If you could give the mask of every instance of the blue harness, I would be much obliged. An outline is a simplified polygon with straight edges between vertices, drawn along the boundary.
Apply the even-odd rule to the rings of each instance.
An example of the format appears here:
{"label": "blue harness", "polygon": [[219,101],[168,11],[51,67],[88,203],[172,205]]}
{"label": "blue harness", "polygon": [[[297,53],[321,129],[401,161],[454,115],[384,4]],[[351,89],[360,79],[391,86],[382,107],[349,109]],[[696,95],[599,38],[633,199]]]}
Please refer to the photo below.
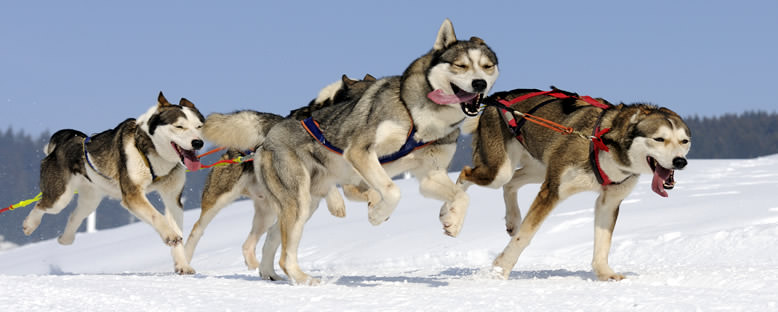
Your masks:
{"label": "blue harness", "polygon": [[[413,125],[403,146],[397,151],[391,154],[379,157],[379,163],[383,164],[391,162],[401,158],[418,149],[419,149],[436,141],[426,142],[421,142],[414,139],[414,137],[416,130],[415,125]],[[324,136],[317,122],[311,117],[301,120],[301,124],[312,137],[329,150],[338,154],[343,154],[343,150],[331,144]]]}

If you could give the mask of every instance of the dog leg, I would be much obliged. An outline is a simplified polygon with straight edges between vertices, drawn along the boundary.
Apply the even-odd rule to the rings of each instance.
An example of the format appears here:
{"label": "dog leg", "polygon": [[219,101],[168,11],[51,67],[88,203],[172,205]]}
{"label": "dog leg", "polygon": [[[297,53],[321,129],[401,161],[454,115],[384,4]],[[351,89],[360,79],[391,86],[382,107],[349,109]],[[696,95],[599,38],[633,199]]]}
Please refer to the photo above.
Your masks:
{"label": "dog leg", "polygon": [[414,172],[414,175],[418,177],[420,185],[420,191],[423,196],[441,200],[445,202],[441,208],[439,217],[443,227],[444,233],[455,238],[461,230],[469,203],[469,198],[467,194],[449,178],[445,170],[432,169],[426,172]]}
{"label": "dog leg", "polygon": [[175,272],[179,274],[194,274],[195,270],[190,266],[183,243],[183,234],[182,230],[183,218],[183,208],[180,199],[184,183],[183,176],[180,180],[172,180],[181,182],[168,184],[172,189],[163,190],[159,192],[165,207],[165,217],[170,226],[181,239],[171,247],[171,255],[173,259]]}
{"label": "dog leg", "polygon": [[610,251],[613,231],[618,217],[620,203],[631,191],[639,178],[631,178],[619,185],[613,185],[604,190],[597,199],[595,209],[594,250],[593,254],[592,267],[599,280],[605,281],[610,280],[623,280],[625,276],[617,273],[609,266],[608,257]]}
{"label": "dog leg", "polygon": [[281,243],[280,226],[277,221],[268,231],[262,250],[262,256],[259,268],[260,277],[266,280],[279,281],[284,279],[276,274],[274,267],[275,255]]}
{"label": "dog leg", "polygon": [[348,149],[344,152],[344,156],[360,175],[366,183],[380,195],[380,200],[376,201],[369,201],[369,206],[368,217],[371,224],[378,225],[387,220],[396,207],[400,199],[401,194],[399,189],[387,174],[378,161],[378,157],[374,152],[370,152],[358,147]]}
{"label": "dog leg", "polygon": [[363,184],[359,185],[360,186],[347,184],[346,185],[342,185],[343,193],[347,199],[352,201],[363,202],[368,202],[370,201],[368,193],[370,191],[369,187]]}
{"label": "dog leg", "polygon": [[[249,270],[255,270],[261,265],[256,257],[256,247],[260,238],[276,220],[276,214],[275,210],[263,201],[255,198],[253,202],[254,204],[254,214],[252,222],[252,227],[250,232],[242,246],[242,251],[244,258],[244,260]],[[272,268],[272,259],[270,262]]]}
{"label": "dog leg", "polygon": [[[186,255],[183,248],[181,231],[174,223],[172,224],[167,217],[161,214],[149,203],[147,198],[143,194],[143,192],[133,192],[123,194],[122,203],[127,209],[144,222],[151,225],[159,234],[165,244],[172,247],[171,253],[174,259],[176,273],[183,274],[193,274],[194,270],[189,265],[186,260]],[[161,195],[166,192],[160,192]]]}
{"label": "dog leg", "polygon": [[343,198],[338,191],[337,187],[333,186],[327,194],[326,199],[327,206],[329,211],[331,215],[342,218],[346,216],[345,203]]}
{"label": "dog leg", "polygon": [[521,224],[517,235],[513,236],[504,250],[493,262],[493,268],[496,273],[500,274],[502,278],[507,279],[512,269],[515,265],[522,251],[527,247],[542,223],[559,201],[558,187],[558,183],[546,181],[541,187],[540,191],[531,206],[526,217]]}
{"label": "dog leg", "polygon": [[62,190],[61,187],[48,187],[47,182],[41,182],[42,198],[30,211],[23,222],[23,232],[29,236],[35,231],[40,224],[44,214],[57,214],[65,208],[72,199],[74,195],[74,188],[68,183]]}
{"label": "dog leg", "polygon": [[[279,265],[295,284],[301,284],[314,285],[319,283],[319,280],[312,277],[301,270],[298,263],[298,257],[297,253],[302,235],[304,224],[308,217],[308,209],[310,206],[310,196],[307,194],[301,194],[299,201],[295,201],[285,206],[281,213],[280,220],[280,227],[282,243],[282,250]],[[304,190],[310,189],[308,188],[301,188]]]}
{"label": "dog leg", "polygon": [[215,188],[207,189],[203,191],[203,195],[201,207],[201,213],[199,218],[194,224],[187,239],[184,247],[187,261],[191,262],[195,250],[206,228],[212,220],[225,206],[234,201],[240,196],[240,187],[235,187],[223,193],[215,194],[212,192]]}
{"label": "dog leg", "polygon": [[538,183],[542,183],[544,178],[544,174],[542,170],[538,170],[536,167],[530,166],[526,166],[515,171],[510,181],[503,186],[503,194],[506,212],[505,218],[506,226],[506,230],[509,236],[513,237],[521,223],[521,214],[517,199],[517,191],[523,186],[527,184]]}
{"label": "dog leg", "polygon": [[71,213],[62,235],[58,238],[58,242],[63,245],[69,245],[73,243],[77,231],[84,219],[97,209],[98,206],[102,199],[101,195],[97,193],[93,189],[86,187],[82,187],[78,195],[77,205],[73,212]]}

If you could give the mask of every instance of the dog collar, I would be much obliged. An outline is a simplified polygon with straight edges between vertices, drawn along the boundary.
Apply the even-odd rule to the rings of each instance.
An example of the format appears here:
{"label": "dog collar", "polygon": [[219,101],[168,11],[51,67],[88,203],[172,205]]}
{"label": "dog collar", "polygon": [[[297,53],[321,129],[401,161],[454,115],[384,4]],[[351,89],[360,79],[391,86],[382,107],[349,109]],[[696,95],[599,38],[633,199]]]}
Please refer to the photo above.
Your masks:
{"label": "dog collar", "polygon": [[[417,141],[414,137],[416,130],[415,126],[411,120],[412,126],[405,142],[399,150],[391,154],[379,157],[379,163],[383,164],[391,162],[401,158],[409,154],[415,150],[435,142],[436,141],[425,142]],[[317,122],[312,117],[308,117],[300,122],[307,132],[318,142],[323,146],[331,151],[343,155],[343,150],[335,146],[326,139],[321,130]]]}

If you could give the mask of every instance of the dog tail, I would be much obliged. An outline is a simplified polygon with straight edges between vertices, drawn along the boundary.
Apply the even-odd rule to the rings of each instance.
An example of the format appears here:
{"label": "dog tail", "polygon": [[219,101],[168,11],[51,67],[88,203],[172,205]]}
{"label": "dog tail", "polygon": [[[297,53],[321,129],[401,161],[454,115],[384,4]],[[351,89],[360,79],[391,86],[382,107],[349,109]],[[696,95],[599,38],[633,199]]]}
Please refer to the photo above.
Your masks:
{"label": "dog tail", "polygon": [[244,150],[254,149],[263,143],[267,133],[272,126],[283,120],[283,117],[274,114],[257,112],[250,110],[244,110],[227,114],[213,113],[207,117],[202,130],[203,135],[205,139],[219,146]]}
{"label": "dog tail", "polygon": [[464,121],[462,126],[462,130],[464,134],[471,134],[475,132],[478,126],[480,119],[481,115],[479,115],[473,118],[468,118]]}
{"label": "dog tail", "polygon": [[57,147],[65,143],[70,140],[74,140],[75,139],[80,141],[86,138],[88,136],[81,131],[70,129],[65,129],[57,131],[53,134],[46,145],[44,145],[43,150],[44,154],[47,155],[51,154]]}

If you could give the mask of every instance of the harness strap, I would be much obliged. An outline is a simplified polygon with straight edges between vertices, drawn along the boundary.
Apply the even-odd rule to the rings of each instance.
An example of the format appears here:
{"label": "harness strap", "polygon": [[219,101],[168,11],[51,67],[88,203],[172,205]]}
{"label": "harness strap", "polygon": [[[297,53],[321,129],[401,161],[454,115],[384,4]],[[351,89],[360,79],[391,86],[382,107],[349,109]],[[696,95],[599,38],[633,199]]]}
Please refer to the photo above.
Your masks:
{"label": "harness strap", "polygon": [[[92,137],[88,136],[82,141],[82,145],[85,159],[90,168],[104,178],[108,180],[112,180],[112,179],[98,170],[91,162],[88,153],[86,145],[91,142],[91,138]],[[140,153],[145,163],[150,170],[152,176],[152,180],[155,181],[159,178],[155,174],[152,166],[146,154],[142,151],[136,146],[137,151]]]}
{"label": "harness strap", "polygon": [[158,178],[155,173],[153,168],[147,156],[144,152],[140,150],[140,148],[136,146],[137,151],[141,154],[141,155],[144,161],[144,162],[149,169],[152,177],[152,181],[156,181]]}
{"label": "harness strap", "polygon": [[[516,138],[518,140],[523,144],[525,143],[523,137],[521,133],[521,129],[528,119],[522,118],[518,121],[514,118],[512,113],[505,108],[501,107],[500,109],[504,119],[506,119]],[[547,104],[552,102],[556,99],[550,99],[540,103],[528,111],[527,114],[532,114]],[[510,107],[512,101],[507,101],[500,99],[498,101],[506,107]],[[539,92],[532,96],[540,95]]]}
{"label": "harness strap", "polygon": [[[416,130],[415,125],[412,125],[405,142],[399,150],[391,154],[379,157],[379,163],[383,164],[391,162],[401,158],[409,154],[415,150],[424,147],[436,141],[424,142],[417,141],[414,137]],[[317,122],[312,117],[308,117],[300,122],[307,132],[323,146],[331,151],[341,155],[343,154],[343,150],[331,144],[324,136]]]}
{"label": "harness strap", "polygon": [[[602,140],[602,136],[610,131],[610,128],[601,129],[600,124],[605,113],[611,106],[600,102],[589,96],[583,96],[573,95],[555,90],[549,91],[541,91],[528,93],[515,98],[509,101],[501,99],[487,101],[488,106],[490,101],[492,105],[500,109],[503,118],[522,145],[526,145],[521,133],[521,128],[528,118],[534,118],[530,121],[536,122],[534,119],[539,117],[531,115],[536,111],[545,105],[553,101],[553,99],[539,103],[528,112],[521,115],[524,117],[517,121],[514,115],[515,110],[509,107],[517,103],[531,98],[536,96],[545,95],[560,99],[573,98],[577,100],[581,100],[593,106],[603,109],[598,119],[590,137],[590,163],[594,170],[595,177],[600,184],[604,186],[618,183],[612,181],[600,166],[599,159],[599,151],[609,152],[609,149]],[[548,127],[552,130],[568,134],[571,132],[559,131],[554,127]],[[547,120],[541,120],[541,125],[546,126]],[[552,126],[556,125],[548,123]]]}
{"label": "harness strap", "polygon": [[[111,178],[99,171],[91,162],[88,153],[86,145],[91,141],[91,137],[87,135],[82,142],[82,146],[84,154],[85,159],[90,168],[104,178],[108,180],[111,180]],[[88,175],[87,178],[88,180]],[[91,178],[90,181],[91,183]]]}
{"label": "harness strap", "polygon": [[610,128],[600,129],[600,125],[607,110],[603,110],[598,118],[592,133],[592,137],[590,145],[590,163],[593,169],[594,175],[599,183],[604,186],[613,184],[617,184],[612,181],[600,166],[599,157],[599,150],[609,152],[609,148],[602,142],[602,135],[603,135],[611,130]]}
{"label": "harness strap", "polygon": [[333,145],[328,141],[326,139],[321,131],[317,122],[311,116],[301,121],[302,126],[304,127],[309,134],[325,147],[335,153],[343,155],[343,150]]}

